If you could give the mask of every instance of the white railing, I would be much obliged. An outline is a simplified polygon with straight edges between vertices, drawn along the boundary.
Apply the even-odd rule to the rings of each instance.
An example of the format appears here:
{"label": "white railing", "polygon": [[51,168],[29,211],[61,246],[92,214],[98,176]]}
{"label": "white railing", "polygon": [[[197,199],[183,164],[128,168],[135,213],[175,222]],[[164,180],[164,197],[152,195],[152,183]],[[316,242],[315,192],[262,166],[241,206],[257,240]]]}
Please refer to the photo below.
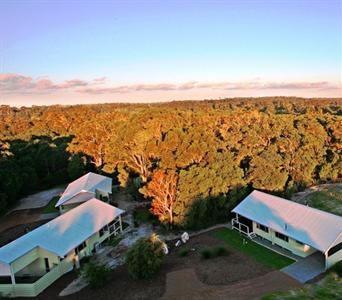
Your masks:
{"label": "white railing", "polygon": [[66,262],[61,262],[61,263],[50,270],[50,271],[33,283],[16,283],[15,285],[9,284],[0,284],[0,296],[9,297],[35,297],[70,269],[69,267],[70,263]]}
{"label": "white railing", "polygon": [[232,228],[235,229],[241,233],[247,235],[251,239],[257,236],[256,235],[254,232],[250,232],[248,226],[244,224],[239,222],[238,218],[234,218],[236,219],[232,219],[231,222]]}
{"label": "white railing", "polygon": [[122,232],[122,227],[120,219],[118,219],[109,227],[109,231],[110,235],[117,235],[117,234]]}

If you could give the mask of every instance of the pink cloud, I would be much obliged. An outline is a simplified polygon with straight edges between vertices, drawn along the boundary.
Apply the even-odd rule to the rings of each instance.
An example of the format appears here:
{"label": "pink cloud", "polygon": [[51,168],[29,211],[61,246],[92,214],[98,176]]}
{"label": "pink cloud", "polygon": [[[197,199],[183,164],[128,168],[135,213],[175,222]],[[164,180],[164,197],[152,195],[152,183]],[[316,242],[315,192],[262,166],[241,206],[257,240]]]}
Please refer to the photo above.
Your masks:
{"label": "pink cloud", "polygon": [[276,90],[315,90],[330,89],[332,90],[342,88],[337,84],[333,84],[326,81],[306,82],[293,81],[291,82],[264,82],[259,79],[248,81],[242,81],[234,82],[230,81],[224,82],[202,82],[192,81],[178,84],[172,83],[139,84],[125,85],[108,85],[106,77],[96,78],[92,80],[86,80],[76,79],[66,80],[62,82],[55,82],[45,77],[40,77],[36,79],[18,74],[0,74],[0,92],[6,94],[39,94],[52,93],[60,91],[74,92],[81,94],[97,95],[106,94],[126,94],[136,92],[155,92],[203,90],[236,91],[253,91]]}

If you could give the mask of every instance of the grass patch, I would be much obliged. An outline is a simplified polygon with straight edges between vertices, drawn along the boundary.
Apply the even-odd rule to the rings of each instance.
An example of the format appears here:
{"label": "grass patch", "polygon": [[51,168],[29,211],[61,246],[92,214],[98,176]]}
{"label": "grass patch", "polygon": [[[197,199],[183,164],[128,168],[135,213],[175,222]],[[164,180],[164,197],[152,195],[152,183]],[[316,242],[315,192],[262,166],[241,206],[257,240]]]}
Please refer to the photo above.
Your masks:
{"label": "grass patch", "polygon": [[[283,256],[260,245],[256,243],[244,236],[235,231],[228,229],[221,229],[212,234],[217,238],[225,242],[229,246],[238,250],[254,258],[259,262],[272,268],[276,269],[280,269],[294,262],[293,260],[287,257]],[[243,243],[244,239],[248,243]]]}
{"label": "grass patch", "polygon": [[308,299],[309,300],[322,300],[341,299],[342,291],[342,279],[335,274],[331,273],[326,276],[323,280],[315,284],[309,284],[304,286],[304,288],[298,289],[294,289],[289,291],[283,292],[277,292],[263,297],[262,300],[293,300],[297,299],[304,300]]}
{"label": "grass patch", "polygon": [[342,216],[342,187],[334,186],[326,186],[328,187],[323,187],[321,191],[314,192],[306,196],[304,199],[309,205],[309,206],[322,210]]}
{"label": "grass patch", "polygon": [[59,212],[59,209],[54,206],[57,204],[57,203],[60,197],[58,196],[54,196],[56,197],[53,197],[50,201],[44,208],[43,213],[54,213]]}

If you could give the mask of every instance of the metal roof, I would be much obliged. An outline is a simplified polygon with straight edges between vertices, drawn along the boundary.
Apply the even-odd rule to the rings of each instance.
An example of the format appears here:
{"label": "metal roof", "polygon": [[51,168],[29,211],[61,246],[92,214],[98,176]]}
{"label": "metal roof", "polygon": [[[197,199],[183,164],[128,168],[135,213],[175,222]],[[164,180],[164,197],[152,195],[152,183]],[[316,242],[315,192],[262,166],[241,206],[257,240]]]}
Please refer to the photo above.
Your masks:
{"label": "metal roof", "polygon": [[61,197],[55,206],[57,207],[61,205],[80,193],[89,192],[95,195],[96,189],[104,192],[111,193],[112,191],[112,179],[108,177],[100,175],[95,173],[90,172],[70,183],[67,187],[63,193]]}
{"label": "metal roof", "polygon": [[288,200],[262,192],[255,190],[249,195],[238,205],[231,211],[290,237],[296,240],[311,246],[320,251],[325,252],[342,241],[342,217],[323,211]]}
{"label": "metal roof", "polygon": [[0,261],[9,264],[35,248],[40,247],[61,257],[65,256],[69,252],[113,220],[124,212],[124,211],[97,199],[93,198],[47,223],[39,227],[8,244],[0,248]]}

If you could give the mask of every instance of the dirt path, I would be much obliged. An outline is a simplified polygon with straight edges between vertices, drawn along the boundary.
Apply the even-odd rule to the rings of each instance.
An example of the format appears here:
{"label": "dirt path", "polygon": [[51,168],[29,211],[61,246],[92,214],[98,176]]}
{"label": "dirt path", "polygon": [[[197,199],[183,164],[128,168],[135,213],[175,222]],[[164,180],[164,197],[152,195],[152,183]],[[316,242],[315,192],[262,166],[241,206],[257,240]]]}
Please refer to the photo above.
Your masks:
{"label": "dirt path", "polygon": [[183,269],[177,271],[171,272],[167,274],[166,285],[166,291],[161,300],[192,299],[200,300],[221,299],[247,300],[252,299],[257,299],[266,294],[295,287],[299,287],[302,286],[298,282],[286,275],[278,271],[274,271],[258,277],[231,284],[218,286],[212,286],[202,283],[197,277],[194,269]]}
{"label": "dirt path", "polygon": [[18,205],[10,212],[21,210],[40,208],[45,206],[49,203],[52,198],[60,194],[64,191],[65,187],[66,186],[60,186],[55,188],[47,190],[28,196],[19,200]]}

